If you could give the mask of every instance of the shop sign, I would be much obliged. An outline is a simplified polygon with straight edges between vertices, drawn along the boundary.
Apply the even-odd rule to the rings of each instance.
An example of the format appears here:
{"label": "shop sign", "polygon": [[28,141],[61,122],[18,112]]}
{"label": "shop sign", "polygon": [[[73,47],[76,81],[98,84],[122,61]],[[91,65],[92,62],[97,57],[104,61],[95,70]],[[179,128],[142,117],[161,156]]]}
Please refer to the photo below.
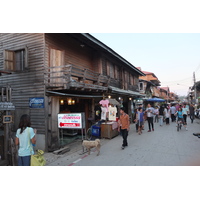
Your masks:
{"label": "shop sign", "polygon": [[13,103],[9,102],[0,102],[0,110],[5,110],[3,111],[10,110],[15,110],[15,105],[14,107]]}
{"label": "shop sign", "polygon": [[3,123],[12,123],[12,115],[4,115],[3,118]]}
{"label": "shop sign", "polygon": [[29,98],[29,107],[32,108],[44,108],[44,97],[38,97],[34,98]]}
{"label": "shop sign", "polygon": [[58,114],[58,128],[67,128],[76,129],[80,129],[84,128],[83,121],[83,117],[82,113],[65,113],[61,114]]}

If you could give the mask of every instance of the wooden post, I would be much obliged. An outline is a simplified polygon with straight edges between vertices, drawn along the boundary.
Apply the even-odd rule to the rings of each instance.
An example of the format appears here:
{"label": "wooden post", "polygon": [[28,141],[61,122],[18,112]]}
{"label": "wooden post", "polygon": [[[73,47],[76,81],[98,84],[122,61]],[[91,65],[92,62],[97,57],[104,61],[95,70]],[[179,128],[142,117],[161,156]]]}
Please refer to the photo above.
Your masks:
{"label": "wooden post", "polygon": [[[9,159],[8,158],[8,142],[9,128],[9,124],[7,123],[5,124],[4,139],[4,152],[5,160]],[[8,111],[6,111],[6,115],[8,115]]]}

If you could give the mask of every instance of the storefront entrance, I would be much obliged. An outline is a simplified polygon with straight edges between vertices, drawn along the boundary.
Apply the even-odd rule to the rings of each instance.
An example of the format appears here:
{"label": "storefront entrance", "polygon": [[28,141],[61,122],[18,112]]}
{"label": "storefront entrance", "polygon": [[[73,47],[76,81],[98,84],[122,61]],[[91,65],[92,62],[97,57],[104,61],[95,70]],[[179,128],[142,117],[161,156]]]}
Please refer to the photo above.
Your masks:
{"label": "storefront entrance", "polygon": [[52,96],[48,98],[51,105],[49,107],[49,119],[48,128],[49,132],[48,139],[48,143],[49,151],[53,151],[57,149],[75,141],[83,139],[82,138],[82,133],[80,129],[75,129],[69,128],[71,129],[63,128],[58,128],[58,114],[61,113],[85,113],[85,117],[86,129],[86,131],[89,125],[88,123],[88,119],[93,111],[94,113],[94,109],[92,109],[93,104],[93,99],[91,98],[78,98],[70,97],[56,96]]}

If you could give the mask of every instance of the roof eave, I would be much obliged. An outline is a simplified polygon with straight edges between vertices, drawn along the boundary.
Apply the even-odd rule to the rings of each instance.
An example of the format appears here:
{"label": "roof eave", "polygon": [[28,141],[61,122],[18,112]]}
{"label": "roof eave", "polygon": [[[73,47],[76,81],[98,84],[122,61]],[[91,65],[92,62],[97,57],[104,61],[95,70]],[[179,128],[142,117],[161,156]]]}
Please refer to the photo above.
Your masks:
{"label": "roof eave", "polygon": [[127,60],[122,57],[109,47],[94,37],[88,33],[79,33],[88,39],[102,48],[108,52],[121,61],[130,67],[134,70],[140,75],[142,76],[146,76],[143,72],[138,69],[133,65],[127,61]]}

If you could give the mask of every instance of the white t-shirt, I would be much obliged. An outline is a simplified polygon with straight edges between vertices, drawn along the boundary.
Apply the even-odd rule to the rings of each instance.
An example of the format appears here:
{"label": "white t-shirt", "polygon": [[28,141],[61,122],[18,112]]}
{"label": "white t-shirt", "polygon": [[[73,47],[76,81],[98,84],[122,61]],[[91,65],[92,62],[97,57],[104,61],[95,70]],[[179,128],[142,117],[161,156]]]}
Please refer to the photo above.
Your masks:
{"label": "white t-shirt", "polygon": [[117,108],[115,107],[110,107],[108,108],[109,114],[108,115],[108,119],[112,121],[115,121],[116,119]]}
{"label": "white t-shirt", "polygon": [[[154,110],[155,109],[151,107],[146,109],[147,113],[147,117],[153,117]],[[149,112],[150,111],[152,112]]]}
{"label": "white t-shirt", "polygon": [[32,145],[30,140],[35,136],[35,134],[33,129],[34,128],[28,127],[20,134],[21,129],[18,129],[16,135],[17,138],[19,138],[19,146],[18,155],[21,156],[28,156],[34,153],[35,152],[31,152],[32,149],[30,145]]}
{"label": "white t-shirt", "polygon": [[106,118],[107,108],[105,107],[101,107],[101,112],[102,110],[101,115],[101,120],[106,120]]}

